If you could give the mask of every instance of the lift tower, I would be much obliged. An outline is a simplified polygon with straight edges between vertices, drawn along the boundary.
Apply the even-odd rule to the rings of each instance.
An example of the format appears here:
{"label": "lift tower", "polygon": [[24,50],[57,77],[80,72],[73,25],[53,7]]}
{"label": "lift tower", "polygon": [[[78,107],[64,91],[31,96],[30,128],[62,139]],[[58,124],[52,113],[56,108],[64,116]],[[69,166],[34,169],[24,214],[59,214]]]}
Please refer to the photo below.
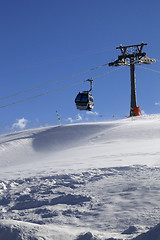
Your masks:
{"label": "lift tower", "polygon": [[130,112],[130,116],[136,116],[141,115],[140,107],[137,107],[136,92],[135,70],[135,64],[150,64],[153,62],[155,62],[155,59],[150,59],[152,58],[147,57],[145,52],[142,52],[144,46],[148,44],[143,42],[142,43],[138,45],[124,46],[121,45],[115,49],[121,49],[121,55],[118,55],[118,59],[113,62],[109,63],[109,66],[122,66],[122,65],[126,66],[130,66],[131,90],[131,97]]}

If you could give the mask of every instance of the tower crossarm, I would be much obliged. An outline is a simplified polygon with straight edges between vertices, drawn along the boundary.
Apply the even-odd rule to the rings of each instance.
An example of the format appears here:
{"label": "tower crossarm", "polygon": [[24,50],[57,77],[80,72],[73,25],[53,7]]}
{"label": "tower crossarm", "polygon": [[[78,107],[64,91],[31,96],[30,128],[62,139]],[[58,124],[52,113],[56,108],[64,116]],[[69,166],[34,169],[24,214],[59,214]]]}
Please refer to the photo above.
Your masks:
{"label": "tower crossarm", "polygon": [[121,55],[118,55],[118,59],[113,62],[109,63],[109,66],[122,66],[120,65],[130,66],[130,64],[143,64],[141,63],[148,64],[152,64],[150,63],[155,62],[155,59],[152,59],[146,56],[146,52],[143,52],[143,46],[147,45],[147,43],[143,43],[143,41],[141,44],[135,45],[123,46],[121,45],[115,49],[120,49],[121,51]]}

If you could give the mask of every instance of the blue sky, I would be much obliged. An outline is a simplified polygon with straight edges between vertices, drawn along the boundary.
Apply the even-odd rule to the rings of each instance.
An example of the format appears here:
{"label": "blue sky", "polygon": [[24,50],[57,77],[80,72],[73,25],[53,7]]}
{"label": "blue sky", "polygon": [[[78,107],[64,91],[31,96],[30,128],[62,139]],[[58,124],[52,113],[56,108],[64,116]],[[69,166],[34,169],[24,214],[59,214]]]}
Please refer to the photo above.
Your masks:
{"label": "blue sky", "polygon": [[[115,60],[120,52],[115,48],[121,44],[124,45],[139,44],[143,41],[149,43],[144,48],[148,56],[160,60],[160,33],[159,29],[160,21],[160,13],[159,15],[160,4],[159,0],[136,0],[132,1],[124,0],[119,1],[99,0],[31,0],[26,1],[22,0],[0,0],[0,30],[1,34],[0,45],[0,76],[1,80],[0,97],[1,98],[64,78],[65,80],[10,98],[4,100],[0,100],[0,106],[2,106],[41,94],[71,85],[77,82],[83,81],[89,78],[98,76],[104,73],[114,70],[114,68],[106,66],[71,78],[66,78]],[[87,90],[90,86],[87,82],[28,101],[0,109],[1,113],[1,121],[0,133],[22,129],[50,125],[58,125],[59,123],[56,113],[57,110],[61,119],[62,124],[68,124],[72,122],[104,121],[113,119],[122,118],[129,114],[130,106],[130,72],[129,67],[124,67],[95,79],[92,93],[95,101],[95,106],[92,113],[89,114],[83,111],[78,111],[75,106],[74,99],[79,91]],[[143,112],[147,114],[160,113],[160,73],[136,67],[137,102]],[[143,66],[156,71],[160,71],[160,61],[151,65]]]}

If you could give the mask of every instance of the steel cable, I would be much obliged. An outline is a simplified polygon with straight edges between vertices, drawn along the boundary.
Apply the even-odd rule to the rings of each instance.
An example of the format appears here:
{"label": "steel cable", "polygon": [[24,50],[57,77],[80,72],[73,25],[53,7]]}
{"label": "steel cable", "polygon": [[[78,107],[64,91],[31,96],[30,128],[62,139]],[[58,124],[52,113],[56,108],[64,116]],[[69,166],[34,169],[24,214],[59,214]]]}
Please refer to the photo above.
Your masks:
{"label": "steel cable", "polygon": [[143,69],[148,70],[153,72],[160,73],[160,71],[155,70],[148,68],[136,65],[138,66],[138,67]]}
{"label": "steel cable", "polygon": [[[4,108],[20,103],[27,101],[43,96],[59,91],[63,90],[64,89],[78,85],[83,83],[87,81],[86,80],[82,80],[84,81],[77,82],[73,84],[60,88],[57,89],[52,91],[47,92],[37,95],[21,100],[14,102],[1,106],[0,105],[0,109]],[[94,77],[94,79],[99,78],[105,75],[117,70],[122,68],[123,66],[122,67],[114,69],[114,70],[107,72],[104,73],[100,75]]]}
{"label": "steel cable", "polygon": [[58,80],[53,81],[39,86],[29,89],[19,92],[16,93],[2,98],[0,98],[0,101],[13,97],[20,95],[24,93],[25,93],[35,90],[39,89],[43,87],[48,86],[52,84],[57,83],[61,81],[63,81],[67,79],[75,77],[81,75],[90,71],[92,71],[107,65],[109,64],[104,64],[99,66],[98,66],[84,71],[70,76],[63,78],[62,78]]}

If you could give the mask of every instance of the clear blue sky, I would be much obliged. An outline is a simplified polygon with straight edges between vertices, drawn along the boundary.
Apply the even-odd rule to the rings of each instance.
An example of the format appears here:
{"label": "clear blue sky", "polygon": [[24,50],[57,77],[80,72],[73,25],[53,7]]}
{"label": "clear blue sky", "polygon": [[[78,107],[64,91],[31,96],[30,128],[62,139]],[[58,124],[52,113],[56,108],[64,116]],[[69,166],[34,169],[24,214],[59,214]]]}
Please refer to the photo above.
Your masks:
{"label": "clear blue sky", "polygon": [[[136,0],[132,1],[124,0],[117,0],[113,1],[105,0],[26,0],[0,0],[0,31],[1,35],[0,42],[0,76],[1,80],[0,97],[1,98],[70,76],[109,62],[115,60],[120,52],[115,48],[121,44],[123,45],[138,44],[145,41],[149,44],[143,48],[148,56],[156,59],[160,59],[160,0]],[[0,133],[12,131],[17,129],[12,129],[12,125],[20,119],[25,119],[27,124],[26,128],[59,124],[56,113],[57,110],[64,125],[73,121],[77,122],[81,120],[82,122],[95,120],[95,114],[89,114],[77,110],[74,103],[75,97],[79,91],[87,90],[89,86],[88,82],[38,98],[8,107],[0,109]],[[123,118],[129,114],[130,102],[130,76],[129,67],[123,67],[123,68],[95,79],[92,93],[95,101],[95,106],[92,113],[97,112],[96,121],[103,121],[111,119],[113,115],[117,118]],[[138,104],[146,114],[160,113],[160,105],[154,103],[159,103],[160,99],[160,74],[155,72],[136,67],[137,100]],[[76,83],[115,69],[107,66],[72,78],[14,97],[0,101],[0,106],[8,104]],[[160,61],[155,63],[146,67],[155,70],[160,71]]]}

